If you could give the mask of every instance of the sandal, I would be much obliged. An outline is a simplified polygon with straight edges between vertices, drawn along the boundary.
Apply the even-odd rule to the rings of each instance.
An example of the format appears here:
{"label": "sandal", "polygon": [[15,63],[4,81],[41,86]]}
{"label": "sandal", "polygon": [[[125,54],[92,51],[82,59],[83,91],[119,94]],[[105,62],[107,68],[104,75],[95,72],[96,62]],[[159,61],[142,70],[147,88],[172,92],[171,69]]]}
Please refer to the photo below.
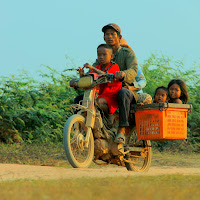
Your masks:
{"label": "sandal", "polygon": [[117,143],[121,144],[125,144],[125,136],[122,134],[120,133],[119,132],[115,138],[114,142]]}

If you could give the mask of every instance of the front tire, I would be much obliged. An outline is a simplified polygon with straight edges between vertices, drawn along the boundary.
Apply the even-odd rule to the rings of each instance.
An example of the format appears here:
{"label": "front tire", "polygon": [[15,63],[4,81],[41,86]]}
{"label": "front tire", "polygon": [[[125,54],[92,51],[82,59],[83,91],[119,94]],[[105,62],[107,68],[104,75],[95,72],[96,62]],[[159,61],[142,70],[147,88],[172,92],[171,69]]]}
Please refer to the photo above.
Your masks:
{"label": "front tire", "polygon": [[85,148],[84,143],[84,139],[86,135],[87,129],[86,125],[85,124],[85,119],[82,115],[76,114],[77,115],[72,115],[67,121],[64,128],[63,137],[63,142],[66,155],[69,162],[74,168],[87,168],[91,163],[93,159],[94,153],[94,140],[92,132],[91,131],[88,146],[88,148]]}

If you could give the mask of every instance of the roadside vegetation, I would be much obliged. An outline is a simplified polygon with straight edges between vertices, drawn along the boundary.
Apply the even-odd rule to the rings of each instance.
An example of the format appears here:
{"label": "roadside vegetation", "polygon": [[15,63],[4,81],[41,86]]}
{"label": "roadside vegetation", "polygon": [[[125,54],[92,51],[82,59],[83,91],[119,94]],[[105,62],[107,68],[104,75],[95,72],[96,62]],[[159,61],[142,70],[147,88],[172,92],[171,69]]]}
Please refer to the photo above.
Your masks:
{"label": "roadside vegetation", "polygon": [[[69,81],[72,77],[69,75],[69,71],[61,72],[46,66],[48,70],[45,74],[43,71],[38,74],[41,78],[39,82],[29,77],[28,73],[24,73],[20,76],[0,77],[0,138],[1,146],[8,147],[4,144],[10,144],[19,145],[19,149],[24,147],[28,149],[27,145],[36,144],[38,147],[44,144],[51,144],[53,148],[61,145],[62,141],[63,128],[66,121],[71,114],[70,104],[73,104],[73,98],[77,95],[77,91],[69,87]],[[184,70],[182,61],[175,61],[163,56],[154,55],[152,54],[150,58],[144,62],[141,66],[148,82],[144,90],[144,92],[148,93],[153,96],[156,87],[162,85],[166,86],[171,79],[176,78],[183,79],[187,85],[189,93],[189,104],[193,105],[192,113],[189,113],[188,118],[188,140],[164,142],[153,142],[153,146],[156,150],[163,151],[170,150],[174,152],[200,152],[200,82],[199,78],[200,74],[200,64],[196,63],[188,70]]]}

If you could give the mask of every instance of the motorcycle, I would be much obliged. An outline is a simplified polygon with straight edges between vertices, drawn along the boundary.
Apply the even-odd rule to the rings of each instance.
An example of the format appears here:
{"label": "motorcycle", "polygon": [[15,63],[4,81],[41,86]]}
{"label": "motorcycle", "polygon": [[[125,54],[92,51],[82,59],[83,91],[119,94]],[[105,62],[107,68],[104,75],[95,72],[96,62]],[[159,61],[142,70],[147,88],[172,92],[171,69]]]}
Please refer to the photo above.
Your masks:
{"label": "motorcycle", "polygon": [[[63,136],[63,142],[66,155],[69,162],[74,168],[86,168],[93,162],[100,165],[105,164],[113,164],[126,167],[127,170],[139,172],[148,171],[150,166],[152,153],[150,140],[138,140],[135,125],[126,128],[125,139],[125,144],[118,144],[114,142],[117,132],[119,121],[119,115],[117,111],[114,114],[114,121],[111,129],[108,125],[108,120],[97,103],[99,85],[102,84],[111,82],[115,79],[113,74],[98,75],[96,74],[89,74],[89,75],[82,77],[75,82],[77,88],[85,89],[83,99],[77,104],[71,105],[72,109],[77,112],[70,117],[69,117],[64,127]],[[134,113],[133,108],[130,117],[130,121]]]}

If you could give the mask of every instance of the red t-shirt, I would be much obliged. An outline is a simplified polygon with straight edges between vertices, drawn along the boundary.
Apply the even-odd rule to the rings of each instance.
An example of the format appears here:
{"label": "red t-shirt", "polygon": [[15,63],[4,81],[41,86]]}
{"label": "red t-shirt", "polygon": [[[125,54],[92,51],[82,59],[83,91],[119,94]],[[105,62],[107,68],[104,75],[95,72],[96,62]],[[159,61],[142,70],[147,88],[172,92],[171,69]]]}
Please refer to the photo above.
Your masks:
{"label": "red t-shirt", "polygon": [[[99,96],[97,97],[101,97],[103,98],[107,101],[110,113],[114,113],[118,107],[117,96],[118,91],[121,89],[122,85],[122,83],[117,80],[116,80],[111,83],[107,83],[103,84],[100,85]],[[101,65],[97,65],[96,68],[105,72],[107,71],[108,68],[108,73],[116,74],[115,73],[115,72],[120,71],[119,66],[115,63],[110,62],[103,71],[101,68]],[[94,71],[92,71],[89,73],[94,73]]]}

